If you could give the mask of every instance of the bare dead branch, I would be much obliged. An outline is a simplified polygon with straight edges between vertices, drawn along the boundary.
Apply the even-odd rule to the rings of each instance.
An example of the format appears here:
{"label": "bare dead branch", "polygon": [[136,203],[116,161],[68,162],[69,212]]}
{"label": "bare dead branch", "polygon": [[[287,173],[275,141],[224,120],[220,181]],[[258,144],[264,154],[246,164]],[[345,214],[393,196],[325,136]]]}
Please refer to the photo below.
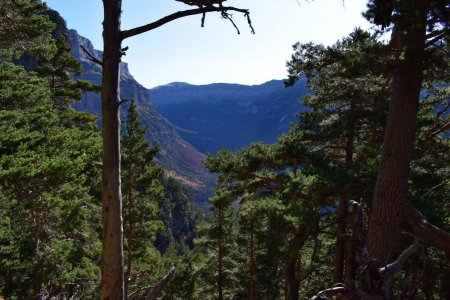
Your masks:
{"label": "bare dead branch", "polygon": [[314,296],[309,300],[320,300],[331,299],[326,296],[326,294],[328,294],[335,295],[340,293],[344,293],[348,290],[347,289],[343,284],[339,284],[331,288],[320,291]]}
{"label": "bare dead branch", "polygon": [[440,123],[440,119],[443,114],[447,112],[447,111],[450,107],[450,101],[448,101],[445,107],[437,112],[435,115],[435,118],[434,123],[431,129],[429,129],[429,131],[431,136],[436,135],[434,132],[436,132],[436,129],[439,127]]}
{"label": "bare dead branch", "polygon": [[439,249],[443,251],[448,255],[450,254],[450,234],[428,222],[424,216],[416,209],[412,206],[406,203],[404,210],[405,217],[407,222],[412,228],[415,236],[422,240],[426,242],[430,245]]}
{"label": "bare dead branch", "polygon": [[[450,34],[450,29],[446,29],[439,33],[433,38],[425,43],[425,48],[431,45],[433,45],[438,41],[446,36]],[[427,38],[429,38],[428,36]]]}
{"label": "bare dead branch", "polygon": [[[218,6],[214,6],[210,5],[212,6],[201,7],[193,9],[182,11],[177,12],[162,18],[154,22],[138,27],[129,30],[125,30],[121,32],[122,40],[157,28],[165,24],[180,18],[201,14],[203,15],[210,12],[219,12],[223,14],[232,11],[244,14],[249,24],[252,34],[254,32],[249,15],[250,13],[248,9],[242,9],[234,7]],[[202,19],[202,26],[204,21],[204,16]]]}
{"label": "bare dead branch", "polygon": [[206,6],[210,6],[214,4],[223,5],[221,4],[227,0],[174,0],[180,2],[181,2],[187,5],[202,7]]}
{"label": "bare dead branch", "polygon": [[378,272],[383,275],[386,277],[384,278],[389,278],[393,276],[395,272],[399,270],[404,264],[406,260],[416,252],[420,245],[419,241],[420,240],[416,238],[411,246],[410,246],[401,253],[395,261],[382,268],[379,268]]}
{"label": "bare dead branch", "polygon": [[201,27],[204,27],[205,20],[206,18],[206,13],[204,13],[202,14],[201,23]]}
{"label": "bare dead branch", "polygon": [[156,300],[157,298],[170,281],[172,280],[175,274],[175,267],[171,267],[170,269],[158,283],[150,292],[145,298],[145,300]]}
{"label": "bare dead branch", "polygon": [[227,12],[222,12],[222,17],[225,19],[229,20],[233,26],[237,31],[237,34],[240,34],[239,28],[237,26],[234,22],[230,14],[226,13]]}
{"label": "bare dead branch", "polygon": [[423,197],[425,198],[426,197],[430,195],[436,190],[440,187],[446,184],[448,179],[446,179],[439,184],[435,186],[434,186],[425,193]]}
{"label": "bare dead branch", "polygon": [[103,67],[103,63],[92,54],[82,45],[80,45],[80,47],[87,56],[88,56],[87,59]]}
{"label": "bare dead branch", "polygon": [[135,295],[142,291],[147,290],[153,288],[153,286],[151,285],[147,286],[144,286],[139,288],[132,292],[133,293],[128,294],[128,299],[132,299]]}
{"label": "bare dead branch", "polygon": [[431,133],[430,136],[433,137],[439,134],[440,133],[444,132],[450,129],[450,121],[448,122],[440,128],[437,130]]}

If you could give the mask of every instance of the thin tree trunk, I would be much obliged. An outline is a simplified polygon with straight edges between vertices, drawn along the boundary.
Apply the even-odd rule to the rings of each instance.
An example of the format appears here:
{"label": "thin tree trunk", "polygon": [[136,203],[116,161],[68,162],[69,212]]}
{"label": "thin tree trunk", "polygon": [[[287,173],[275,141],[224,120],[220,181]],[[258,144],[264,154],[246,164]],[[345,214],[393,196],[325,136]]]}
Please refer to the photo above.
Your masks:
{"label": "thin tree trunk", "polygon": [[343,193],[340,193],[339,200],[338,212],[337,221],[337,232],[336,250],[334,264],[334,283],[342,283],[344,268],[344,264],[346,244],[346,239],[345,235],[346,231],[346,226],[347,208],[348,202],[346,198]]}
{"label": "thin tree trunk", "polygon": [[123,245],[122,210],[122,202],[120,172],[120,149],[119,82],[121,51],[120,19],[121,15],[121,0],[103,0],[104,8],[103,37],[104,42],[103,63],[102,102],[103,148],[102,187],[102,212],[103,238],[101,264],[101,276],[100,299],[116,300],[124,299]]}
{"label": "thin tree trunk", "polygon": [[[337,221],[337,233],[336,252],[334,266],[335,267],[334,274],[334,283],[342,283],[343,279],[345,260],[345,253],[347,241],[346,235],[347,219],[347,215],[348,199],[343,191],[339,196],[339,203]],[[347,125],[347,136],[345,148],[345,166],[347,170],[351,168],[353,161],[353,152],[355,125],[355,121],[354,117],[350,116]],[[352,100],[350,110],[351,114],[355,108],[353,101]]]}
{"label": "thin tree trunk", "polygon": [[255,287],[256,289],[255,282],[255,276],[256,270],[255,259],[255,255],[254,250],[255,252],[254,237],[254,222],[255,221],[251,220],[250,236],[249,253],[249,282],[248,299],[251,300],[255,300]]}
{"label": "thin tree trunk", "polygon": [[298,257],[288,257],[285,263],[285,299],[288,300],[298,300],[299,298],[299,291],[300,283],[297,275],[298,261]]}
{"label": "thin tree trunk", "polygon": [[361,226],[362,218],[361,214],[360,207],[352,204],[351,222],[350,223],[352,233],[350,239],[349,239],[347,256],[345,270],[345,284],[349,287],[353,287],[355,282],[355,278],[356,272],[358,265],[357,266],[356,256],[358,255],[357,250],[358,247],[361,242],[363,233],[361,232],[362,230]]}
{"label": "thin tree trunk", "polygon": [[389,263],[398,253],[401,236],[401,227],[403,220],[403,208],[406,201],[409,170],[415,136],[417,115],[423,68],[423,56],[425,40],[426,18],[427,11],[426,0],[416,0],[414,1],[405,1],[398,27],[393,31],[391,44],[395,44],[400,52],[396,68],[393,74],[393,82],[389,113],[387,123],[381,160],[373,199],[368,237],[368,244],[371,255],[377,258],[381,264]]}
{"label": "thin tree trunk", "polygon": [[285,264],[285,300],[299,300],[299,293],[300,281],[298,273],[300,266],[299,254],[302,248],[308,239],[309,233],[305,228],[300,228],[297,233],[294,237],[289,243],[289,252],[286,259]]}
{"label": "thin tree trunk", "polygon": [[223,300],[223,269],[223,261],[224,253],[223,236],[224,232],[223,227],[223,219],[224,215],[223,211],[223,207],[224,206],[220,205],[219,210],[219,234],[218,255],[218,283],[217,281],[218,287],[218,300]]}
{"label": "thin tree trunk", "polygon": [[[133,228],[132,213],[134,204],[133,199],[132,189],[134,184],[133,179],[134,174],[131,164],[128,170],[129,178],[127,194],[127,212],[128,230],[125,232],[125,236],[127,243],[126,249],[127,253],[127,265],[124,276],[124,289],[125,299],[128,299],[128,293],[129,281],[131,272],[132,264],[132,258],[133,236]],[[131,153],[130,157],[133,155]]]}
{"label": "thin tree trunk", "polygon": [[36,259],[37,257],[36,262],[34,266],[34,282],[33,286],[34,292],[34,298],[38,300],[41,299],[41,295],[40,297],[42,286],[42,264],[40,256],[41,254],[41,242],[39,233],[39,229],[38,212],[37,213],[35,208],[34,210],[33,208],[32,213],[34,231],[35,253]]}
{"label": "thin tree trunk", "polygon": [[154,300],[158,299],[159,296],[167,285],[168,285],[175,275],[175,267],[171,267],[171,268],[165,275],[150,292],[145,298],[145,300]]}

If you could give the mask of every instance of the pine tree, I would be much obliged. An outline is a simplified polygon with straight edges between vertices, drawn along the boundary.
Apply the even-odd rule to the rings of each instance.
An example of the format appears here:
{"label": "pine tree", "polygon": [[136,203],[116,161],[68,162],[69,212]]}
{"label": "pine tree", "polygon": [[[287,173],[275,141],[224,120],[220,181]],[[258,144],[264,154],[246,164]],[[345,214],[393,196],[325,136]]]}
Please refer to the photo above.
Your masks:
{"label": "pine tree", "polygon": [[[369,185],[366,190],[360,188],[367,182],[373,181],[374,174],[373,169],[367,167],[368,157],[379,149],[387,115],[387,102],[390,78],[383,73],[386,59],[386,46],[377,40],[377,36],[357,28],[347,37],[330,47],[311,44],[295,44],[292,60],[288,62],[289,78],[286,82],[289,86],[305,75],[313,93],[302,100],[311,110],[300,114],[298,129],[304,131],[303,142],[314,148],[320,148],[322,153],[335,164],[339,164],[342,169],[343,178],[341,186],[336,192],[335,197],[338,201],[337,216],[337,235],[334,279],[335,283],[344,282],[344,264],[345,260],[348,199],[363,197],[367,203],[368,197],[373,192]],[[346,263],[346,281],[353,281],[355,264],[352,260],[352,255],[348,255]]]}
{"label": "pine tree", "polygon": [[190,250],[192,250],[194,245],[193,242],[196,234],[195,229],[196,225],[200,220],[203,212],[196,206],[185,187],[173,178],[169,177],[162,180],[164,192],[164,195],[158,203],[159,211],[159,217],[164,224],[164,232],[157,234],[156,247],[164,254],[171,244],[174,244],[178,254],[183,254]]}
{"label": "pine tree", "polygon": [[239,254],[237,253],[236,232],[236,225],[234,211],[231,205],[231,201],[226,195],[222,195],[220,191],[217,191],[215,196],[211,200],[211,221],[201,224],[199,230],[199,238],[195,240],[196,247],[205,257],[204,263],[199,271],[199,289],[198,294],[203,299],[219,299],[221,300],[233,298],[237,293],[239,286],[237,282],[237,275],[239,271]]}
{"label": "pine tree", "polygon": [[[121,30],[122,0],[103,1],[104,11],[103,34],[104,45],[102,66],[103,70],[102,79],[102,104],[103,144],[102,199],[102,219],[104,231],[102,250],[102,261],[101,265],[102,273],[101,288],[100,286],[101,299],[115,298],[120,299],[124,298],[124,284],[122,218],[122,206],[120,156],[120,117],[119,106],[121,102],[119,89],[120,75],[120,66],[121,56],[125,54],[126,48],[121,47],[124,40],[157,28],[170,22],[185,17],[195,15],[204,15],[211,12],[219,12],[225,18],[231,21],[233,16],[229,12],[236,12],[244,14],[253,33],[248,10],[222,5],[224,1],[198,6],[199,2],[181,1],[185,4],[199,7],[174,13],[159,20],[128,30]],[[204,23],[204,17],[201,22]]]}
{"label": "pine tree", "polygon": [[0,2],[0,55],[1,61],[18,59],[25,54],[30,55],[36,58],[47,58],[51,57],[55,50],[55,48],[51,41],[51,31],[55,28],[55,24],[51,22],[45,14],[47,7],[39,1],[21,0],[4,0]]}
{"label": "pine tree", "polygon": [[124,134],[122,141],[122,172],[124,203],[123,207],[125,256],[126,267],[125,274],[125,288],[127,296],[153,280],[160,274],[156,267],[159,263],[160,254],[153,244],[156,237],[156,233],[162,229],[162,222],[158,220],[158,202],[163,195],[161,181],[162,169],[155,164],[154,159],[159,149],[158,147],[150,147],[149,142],[145,140],[145,130],[140,123],[136,104],[133,100],[129,107]]}
{"label": "pine tree", "polygon": [[[260,208],[254,210],[260,228],[268,233],[259,232],[255,235],[263,238],[258,240],[256,247],[270,256],[271,265],[256,265],[256,278],[261,281],[255,283],[267,286],[264,293],[274,296],[280,295],[280,286],[269,285],[270,280],[266,274],[280,274],[277,268],[282,268],[283,280],[272,282],[284,283],[284,295],[286,299],[299,299],[302,264],[300,254],[306,243],[318,229],[320,210],[323,206],[329,205],[328,190],[324,187],[331,181],[317,172],[327,174],[324,169],[326,165],[322,163],[323,159],[312,153],[308,153],[307,148],[297,141],[296,131],[291,131],[291,135],[287,134],[281,137],[278,144],[270,145],[255,143],[246,149],[240,149],[235,156],[229,151],[219,151],[216,156],[209,156],[205,163],[210,170],[219,173],[218,183],[226,196],[234,200],[248,201]],[[301,170],[297,167],[300,160],[307,162]]]}
{"label": "pine tree", "polygon": [[[94,294],[98,273],[97,261],[99,252],[98,225],[99,206],[93,197],[91,184],[98,184],[98,172],[95,165],[100,157],[99,136],[91,120],[69,110],[63,115],[56,110],[49,101],[43,101],[26,110],[0,110],[0,126],[3,133],[0,139],[0,190],[1,194],[0,217],[3,221],[1,231],[7,235],[2,237],[0,249],[2,281],[0,285],[4,295],[24,299],[32,299],[40,296],[58,297],[63,294],[76,296],[86,292],[86,297]],[[84,118],[87,126],[83,127],[72,125]]]}
{"label": "pine tree", "polygon": [[[45,14],[46,6],[34,1],[19,0],[15,1],[1,1],[0,6],[0,34],[2,38],[0,45],[1,64],[0,73],[0,126],[3,133],[0,139],[0,249],[0,293],[8,298],[31,299],[50,297],[78,297],[95,298],[99,269],[97,264],[99,256],[99,205],[95,198],[98,194],[97,186],[99,182],[100,134],[94,123],[95,118],[89,114],[76,112],[66,106],[55,107],[56,99],[48,80],[32,70],[39,60],[51,59],[55,53],[56,47],[51,35],[54,25]],[[24,56],[29,56],[33,64],[25,64]],[[66,76],[65,82],[71,82]],[[11,35],[12,29],[17,34]]]}

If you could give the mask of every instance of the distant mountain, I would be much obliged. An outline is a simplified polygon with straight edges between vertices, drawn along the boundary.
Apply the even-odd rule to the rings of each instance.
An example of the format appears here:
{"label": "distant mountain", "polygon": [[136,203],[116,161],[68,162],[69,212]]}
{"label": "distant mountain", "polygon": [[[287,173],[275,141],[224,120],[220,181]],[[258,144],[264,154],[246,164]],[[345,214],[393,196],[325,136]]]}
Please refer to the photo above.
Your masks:
{"label": "distant mountain", "polygon": [[[159,163],[165,170],[167,175],[173,177],[188,186],[199,204],[205,207],[216,178],[205,169],[202,162],[207,152],[215,153],[219,147],[234,150],[244,147],[257,140],[271,143],[276,141],[277,136],[288,129],[291,122],[296,121],[295,115],[305,109],[297,101],[309,92],[305,82],[301,81],[292,88],[284,88],[281,80],[273,80],[260,85],[248,86],[236,84],[212,84],[199,86],[177,82],[151,89],[147,89],[137,82],[130,73],[126,63],[121,63],[121,99],[136,99],[142,123],[148,128],[147,138],[151,143],[160,145],[161,150],[157,158]],[[101,85],[101,67],[89,60],[87,54],[80,48],[82,46],[100,61],[103,53],[95,49],[89,40],[81,36],[74,30],[69,30],[69,36],[72,46],[72,55],[82,63],[84,72],[81,78]],[[100,95],[95,93],[84,93],[80,102],[73,105],[75,109],[101,116],[101,102]],[[125,119],[128,106],[126,102],[121,108],[121,119]]]}
{"label": "distant mountain", "polygon": [[[121,73],[120,90],[122,99],[136,99],[142,123],[148,128],[146,137],[153,144],[158,144],[160,147],[160,153],[157,157],[159,163],[165,170],[168,176],[173,177],[189,187],[197,201],[201,205],[206,205],[206,201],[214,181],[214,177],[204,167],[202,162],[205,156],[189,143],[183,139],[173,125],[156,111],[150,101],[148,90],[138,83],[128,71],[128,67],[126,63],[121,63]],[[74,30],[69,30],[69,36],[72,46],[72,55],[83,64],[83,74],[81,78],[92,82],[99,85],[101,84],[101,67],[89,60],[87,54],[81,49],[81,45],[90,53],[100,60],[102,57],[102,52],[95,49],[90,41],[86,38],[81,36]],[[99,94],[90,93],[84,93],[80,102],[73,105],[75,109],[88,112],[100,116],[101,114],[101,99]],[[121,117],[124,121],[129,106],[125,103],[121,108]]]}
{"label": "distant mountain", "polygon": [[193,85],[177,82],[154,88],[149,91],[150,98],[157,111],[177,127],[178,131],[183,138],[193,145],[203,153],[214,153],[221,147],[234,150],[244,147],[255,141],[261,141],[273,143],[280,134],[287,131],[291,122],[296,122],[296,114],[305,110],[298,100],[303,97],[309,92],[305,80],[301,80],[294,87],[284,88],[282,80],[273,80],[263,84],[250,86],[235,84],[225,84],[221,83],[205,85]]}

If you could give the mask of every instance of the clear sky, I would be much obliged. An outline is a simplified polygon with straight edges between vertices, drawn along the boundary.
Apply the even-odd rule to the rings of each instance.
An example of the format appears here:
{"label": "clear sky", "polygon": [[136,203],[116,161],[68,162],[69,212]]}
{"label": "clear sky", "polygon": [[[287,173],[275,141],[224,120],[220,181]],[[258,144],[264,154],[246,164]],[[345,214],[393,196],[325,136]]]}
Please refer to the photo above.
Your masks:
{"label": "clear sky", "polygon": [[[370,24],[361,16],[368,0],[229,0],[227,5],[250,9],[252,21],[256,34],[252,35],[243,16],[234,13],[234,19],[242,32],[239,36],[228,20],[223,20],[217,12],[207,15],[204,29],[200,27],[201,16],[193,16],[178,20],[150,32],[125,40],[123,45],[130,48],[123,60],[128,63],[131,74],[142,84],[148,88],[177,81],[187,82],[193,84],[206,84],[216,82],[250,84],[259,84],[269,80],[285,78],[287,74],[285,65],[292,53],[292,45],[297,42],[313,42],[329,45],[349,34],[355,27],[370,28]],[[102,0],[46,0],[48,5],[59,12],[66,20],[69,28],[75,29],[82,35],[90,39],[97,49],[102,49],[101,24],[103,17]],[[154,21],[168,14],[190,7],[171,0],[123,0],[122,29],[128,29]]]}

